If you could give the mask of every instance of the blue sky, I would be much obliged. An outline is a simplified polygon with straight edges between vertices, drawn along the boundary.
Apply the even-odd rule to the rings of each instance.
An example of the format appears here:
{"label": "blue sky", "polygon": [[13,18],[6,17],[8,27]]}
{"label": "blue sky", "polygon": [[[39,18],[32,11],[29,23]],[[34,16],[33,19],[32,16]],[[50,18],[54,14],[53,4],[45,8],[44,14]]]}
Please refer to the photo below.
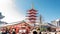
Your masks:
{"label": "blue sky", "polygon": [[[19,9],[19,12],[24,14],[25,16],[27,12],[27,10],[31,9],[31,5],[33,1],[34,5],[34,7],[37,11],[38,9],[38,14],[39,12],[38,17],[41,13],[43,17],[46,22],[51,22],[49,21],[55,20],[59,18],[60,18],[60,0],[17,0],[15,1],[18,11]],[[21,10],[23,11],[20,11]]]}

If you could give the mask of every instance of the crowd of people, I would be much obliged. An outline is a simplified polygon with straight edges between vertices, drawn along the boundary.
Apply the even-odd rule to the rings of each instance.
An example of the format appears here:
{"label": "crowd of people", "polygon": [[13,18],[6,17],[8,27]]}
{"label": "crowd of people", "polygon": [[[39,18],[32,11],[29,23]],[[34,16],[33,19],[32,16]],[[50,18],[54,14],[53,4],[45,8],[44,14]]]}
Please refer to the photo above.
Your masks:
{"label": "crowd of people", "polygon": [[28,33],[25,29],[21,30],[20,29],[17,33],[15,28],[10,29],[6,28],[2,29],[0,29],[0,34],[28,34]]}
{"label": "crowd of people", "polygon": [[1,30],[0,29],[0,34],[16,34],[16,32],[14,28],[13,28],[11,32],[9,29],[5,28]]}
{"label": "crowd of people", "polygon": [[[16,33],[16,29],[14,28],[11,29],[5,28],[0,30],[0,34],[28,34],[28,31],[27,33],[25,29],[21,30],[20,29],[18,33]],[[35,32],[34,30],[33,34],[37,34],[36,30]],[[41,34],[41,33],[42,32],[38,33]]]}

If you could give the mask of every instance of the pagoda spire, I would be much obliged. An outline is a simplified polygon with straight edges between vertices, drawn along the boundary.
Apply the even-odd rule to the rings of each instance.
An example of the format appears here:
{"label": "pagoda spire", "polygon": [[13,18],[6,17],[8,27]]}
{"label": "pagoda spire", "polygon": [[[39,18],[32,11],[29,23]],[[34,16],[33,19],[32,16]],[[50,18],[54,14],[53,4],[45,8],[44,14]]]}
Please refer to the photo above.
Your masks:
{"label": "pagoda spire", "polygon": [[34,8],[34,3],[32,1],[32,5],[31,6],[33,10]]}

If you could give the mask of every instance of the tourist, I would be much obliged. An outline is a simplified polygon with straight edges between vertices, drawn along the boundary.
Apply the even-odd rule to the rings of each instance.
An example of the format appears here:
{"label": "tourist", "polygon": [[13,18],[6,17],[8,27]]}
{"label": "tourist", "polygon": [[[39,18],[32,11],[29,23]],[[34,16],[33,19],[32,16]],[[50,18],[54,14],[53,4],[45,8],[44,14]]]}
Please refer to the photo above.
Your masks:
{"label": "tourist", "polygon": [[12,34],[16,34],[16,29],[13,28],[12,30]]}
{"label": "tourist", "polygon": [[19,34],[23,33],[22,32],[22,30],[19,30]]}
{"label": "tourist", "polygon": [[6,34],[6,33],[5,29],[3,32],[2,30],[2,34]]}
{"label": "tourist", "polygon": [[41,32],[38,33],[41,34]]}
{"label": "tourist", "polygon": [[37,34],[36,30],[35,32],[34,30],[33,34]]}
{"label": "tourist", "polygon": [[2,34],[2,31],[0,29],[0,34]]}
{"label": "tourist", "polygon": [[9,29],[8,31],[7,29],[6,34],[10,34]]}
{"label": "tourist", "polygon": [[8,27],[7,29],[6,27],[6,34],[10,34]]}

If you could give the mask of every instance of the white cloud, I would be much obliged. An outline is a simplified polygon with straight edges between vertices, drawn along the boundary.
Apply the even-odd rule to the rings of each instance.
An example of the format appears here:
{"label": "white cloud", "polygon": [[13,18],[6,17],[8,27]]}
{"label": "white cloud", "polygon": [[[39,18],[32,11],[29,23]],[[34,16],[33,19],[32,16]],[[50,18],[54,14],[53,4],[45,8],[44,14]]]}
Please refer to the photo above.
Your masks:
{"label": "white cloud", "polygon": [[19,13],[17,9],[15,4],[15,0],[0,0],[0,12],[2,12],[2,13],[5,17],[5,18],[1,20],[9,23],[12,22],[20,21],[24,19],[24,17],[22,13]]}

